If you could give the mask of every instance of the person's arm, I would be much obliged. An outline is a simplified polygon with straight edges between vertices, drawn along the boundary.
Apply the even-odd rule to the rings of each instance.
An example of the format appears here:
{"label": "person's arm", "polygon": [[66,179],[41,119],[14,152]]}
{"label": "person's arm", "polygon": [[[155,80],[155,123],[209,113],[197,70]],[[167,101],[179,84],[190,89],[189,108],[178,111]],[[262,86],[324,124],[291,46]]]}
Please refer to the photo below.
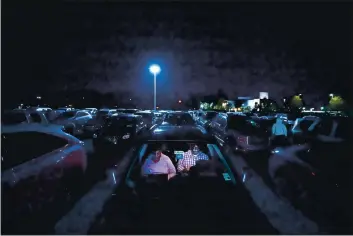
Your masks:
{"label": "person's arm", "polygon": [[168,156],[166,156],[166,160],[168,169],[168,179],[169,179],[175,176],[176,174],[176,170],[172,162]]}
{"label": "person's arm", "polygon": [[180,172],[184,170],[185,169],[184,162],[184,158],[180,160],[179,160],[177,164],[177,170]]}

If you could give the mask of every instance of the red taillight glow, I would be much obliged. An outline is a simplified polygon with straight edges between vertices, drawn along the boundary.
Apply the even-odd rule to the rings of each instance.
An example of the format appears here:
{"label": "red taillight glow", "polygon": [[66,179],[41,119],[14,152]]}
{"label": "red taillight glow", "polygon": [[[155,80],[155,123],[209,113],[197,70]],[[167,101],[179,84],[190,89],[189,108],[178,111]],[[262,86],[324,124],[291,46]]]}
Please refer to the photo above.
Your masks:
{"label": "red taillight glow", "polygon": [[310,173],[314,176],[316,175],[314,172]]}

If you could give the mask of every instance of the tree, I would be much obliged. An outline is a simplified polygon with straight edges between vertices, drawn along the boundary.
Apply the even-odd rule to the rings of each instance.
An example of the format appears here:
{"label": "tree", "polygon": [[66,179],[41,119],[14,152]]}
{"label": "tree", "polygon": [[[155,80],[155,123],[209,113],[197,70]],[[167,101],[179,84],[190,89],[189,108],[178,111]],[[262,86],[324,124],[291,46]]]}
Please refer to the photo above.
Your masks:
{"label": "tree", "polygon": [[296,96],[293,96],[291,100],[290,105],[293,108],[299,108],[303,106],[303,102],[302,98],[298,95],[294,95]]}
{"label": "tree", "polygon": [[330,110],[344,110],[345,106],[345,102],[342,98],[341,96],[334,96],[330,99],[329,104],[329,106],[328,106]]}

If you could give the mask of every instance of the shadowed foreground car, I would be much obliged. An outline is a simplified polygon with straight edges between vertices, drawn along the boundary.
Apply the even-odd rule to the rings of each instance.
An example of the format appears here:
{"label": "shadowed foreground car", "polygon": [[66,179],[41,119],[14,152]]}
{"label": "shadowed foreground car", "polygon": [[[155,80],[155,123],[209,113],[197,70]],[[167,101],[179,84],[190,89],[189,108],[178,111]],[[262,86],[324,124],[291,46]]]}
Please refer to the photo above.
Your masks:
{"label": "shadowed foreground car", "polygon": [[2,127],[2,143],[1,150],[2,154],[1,171],[2,195],[2,234],[37,234],[48,233],[48,227],[56,221],[69,205],[74,195],[80,188],[80,182],[86,169],[87,161],[85,151],[83,147],[83,142],[59,129],[48,126],[42,126],[38,124],[29,124],[10,128]]}
{"label": "shadowed foreground car", "polygon": [[[135,151],[120,179],[120,183],[115,193],[105,205],[103,210],[90,230],[89,234],[190,234],[194,233],[199,234],[225,233],[230,234],[273,234],[277,233],[268,222],[266,218],[257,208],[239,180],[227,159],[223,154],[212,137],[204,134],[196,127],[170,127],[162,131],[154,132],[136,144]],[[177,173],[177,175],[169,180],[166,174],[158,174],[141,176],[141,167],[148,156],[156,151],[156,147],[163,144],[165,148],[163,153],[171,158],[172,162],[176,166],[179,159],[183,158],[183,153],[189,150],[190,144],[197,144],[202,152],[206,154],[210,160],[197,162],[196,166],[192,167],[189,172]]]}

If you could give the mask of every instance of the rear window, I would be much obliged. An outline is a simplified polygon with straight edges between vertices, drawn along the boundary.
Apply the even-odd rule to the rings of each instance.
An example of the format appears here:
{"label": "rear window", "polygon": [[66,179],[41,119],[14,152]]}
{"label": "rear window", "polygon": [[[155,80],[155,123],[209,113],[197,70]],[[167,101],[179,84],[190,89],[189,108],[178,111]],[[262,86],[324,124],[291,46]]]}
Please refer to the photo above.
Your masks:
{"label": "rear window", "polygon": [[27,122],[27,120],[26,116],[24,112],[8,112],[10,113],[6,113],[2,114],[1,120],[2,124],[8,125],[19,124],[25,122]]}

